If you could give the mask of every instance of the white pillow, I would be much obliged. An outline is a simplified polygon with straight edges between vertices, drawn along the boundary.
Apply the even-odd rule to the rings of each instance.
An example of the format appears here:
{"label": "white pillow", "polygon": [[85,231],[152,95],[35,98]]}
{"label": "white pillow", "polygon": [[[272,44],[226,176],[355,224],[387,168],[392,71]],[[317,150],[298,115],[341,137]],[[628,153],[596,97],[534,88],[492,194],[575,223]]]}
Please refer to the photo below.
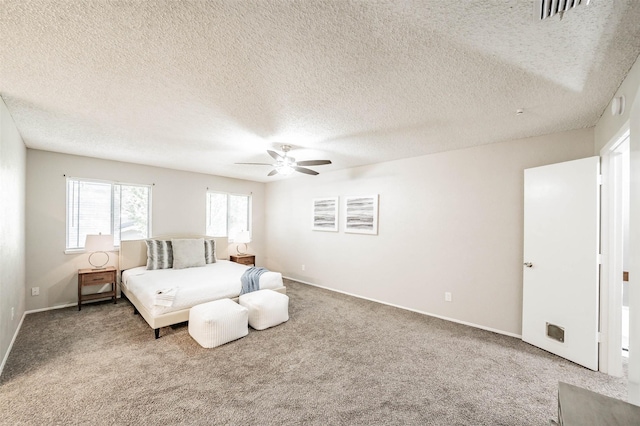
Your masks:
{"label": "white pillow", "polygon": [[205,266],[205,260],[204,239],[171,239],[173,254],[173,268],[176,269]]}

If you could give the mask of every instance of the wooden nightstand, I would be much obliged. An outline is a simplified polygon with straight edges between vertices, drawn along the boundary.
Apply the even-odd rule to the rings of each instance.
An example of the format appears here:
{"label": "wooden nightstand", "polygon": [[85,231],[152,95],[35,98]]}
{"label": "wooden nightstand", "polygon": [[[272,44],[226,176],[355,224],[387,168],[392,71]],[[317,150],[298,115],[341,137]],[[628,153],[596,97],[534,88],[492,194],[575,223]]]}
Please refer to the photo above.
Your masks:
{"label": "wooden nightstand", "polygon": [[250,265],[255,266],[255,255],[249,255],[251,254],[247,255],[231,255],[230,257],[230,261],[245,265]]}
{"label": "wooden nightstand", "polygon": [[[117,303],[116,298],[117,294],[116,267],[105,267],[107,268],[94,270],[90,268],[78,270],[78,310],[81,310],[81,302],[112,297],[114,304]],[[91,294],[82,294],[82,287],[86,286],[101,285],[105,284],[111,284],[111,290],[99,293]]]}

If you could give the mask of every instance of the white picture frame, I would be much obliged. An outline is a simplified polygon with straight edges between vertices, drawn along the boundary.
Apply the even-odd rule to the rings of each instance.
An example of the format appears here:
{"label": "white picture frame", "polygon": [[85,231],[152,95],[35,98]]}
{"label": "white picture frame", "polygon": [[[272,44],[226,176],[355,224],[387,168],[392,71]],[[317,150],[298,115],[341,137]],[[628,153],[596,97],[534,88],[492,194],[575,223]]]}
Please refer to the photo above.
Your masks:
{"label": "white picture frame", "polygon": [[358,196],[348,196],[344,197],[344,233],[350,233],[378,235],[378,208],[379,194],[374,195]]}
{"label": "white picture frame", "polygon": [[338,232],[338,219],[339,197],[325,197],[323,198],[317,198],[313,199],[312,212],[312,230],[317,231]]}

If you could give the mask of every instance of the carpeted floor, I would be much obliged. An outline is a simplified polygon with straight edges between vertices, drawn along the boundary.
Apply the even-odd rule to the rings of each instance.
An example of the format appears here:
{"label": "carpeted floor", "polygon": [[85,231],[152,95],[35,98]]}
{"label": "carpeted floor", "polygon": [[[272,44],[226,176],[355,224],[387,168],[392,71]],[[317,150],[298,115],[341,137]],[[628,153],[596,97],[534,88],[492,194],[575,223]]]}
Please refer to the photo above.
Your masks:
{"label": "carpeted floor", "polygon": [[0,380],[0,422],[4,425],[59,425],[80,424],[103,425],[215,424],[244,425],[378,425],[547,425],[550,418],[556,418],[558,381],[563,381],[626,400],[626,381],[593,372],[515,339],[289,281],[290,322],[264,331],[251,330],[247,337],[214,349],[202,349],[189,335],[186,326],[162,329],[162,338],[154,340],[152,331],[127,301],[88,305],[80,312],[70,308],[27,315]]}

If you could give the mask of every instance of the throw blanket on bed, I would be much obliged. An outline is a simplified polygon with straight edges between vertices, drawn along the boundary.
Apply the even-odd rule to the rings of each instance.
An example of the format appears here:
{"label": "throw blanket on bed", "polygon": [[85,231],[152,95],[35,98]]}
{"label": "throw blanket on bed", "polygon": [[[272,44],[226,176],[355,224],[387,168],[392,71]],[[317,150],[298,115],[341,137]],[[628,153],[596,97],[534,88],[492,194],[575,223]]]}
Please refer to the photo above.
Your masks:
{"label": "throw blanket on bed", "polygon": [[154,303],[155,305],[168,307],[172,306],[177,290],[175,287],[170,289],[164,289],[156,291]]}
{"label": "throw blanket on bed", "polygon": [[250,267],[245,271],[241,277],[242,288],[240,294],[245,294],[251,292],[256,291],[260,289],[259,282],[260,276],[264,273],[269,271],[265,268],[261,267]]}

